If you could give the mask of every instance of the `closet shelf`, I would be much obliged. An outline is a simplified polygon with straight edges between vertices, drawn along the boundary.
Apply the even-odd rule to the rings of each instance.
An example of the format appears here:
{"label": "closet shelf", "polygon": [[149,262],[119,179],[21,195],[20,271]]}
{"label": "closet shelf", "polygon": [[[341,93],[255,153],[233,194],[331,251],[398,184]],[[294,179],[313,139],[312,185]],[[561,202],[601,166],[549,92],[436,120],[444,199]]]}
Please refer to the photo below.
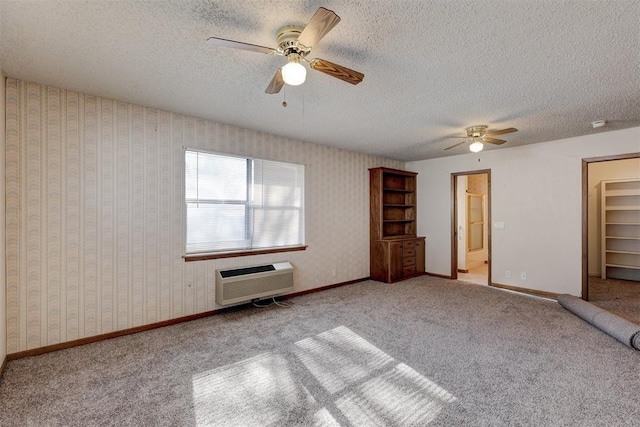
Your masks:
{"label": "closet shelf", "polygon": [[636,211],[640,210],[640,205],[636,206],[606,206],[605,209],[607,211]]}
{"label": "closet shelf", "polygon": [[640,270],[640,266],[627,265],[619,264],[613,264],[607,263],[606,266],[607,267],[623,268],[626,269]]}
{"label": "closet shelf", "polygon": [[640,179],[623,179],[621,180],[605,180],[600,182],[601,190],[601,279],[613,278],[636,281],[640,281],[640,223]]}
{"label": "closet shelf", "polygon": [[628,254],[635,255],[640,255],[640,252],[638,251],[619,250],[613,249],[606,249],[605,252],[608,253]]}
{"label": "closet shelf", "polygon": [[640,237],[632,236],[605,236],[606,239],[628,240],[640,240]]}
{"label": "closet shelf", "polygon": [[618,189],[616,190],[609,190],[607,193],[606,197],[617,197],[636,196],[637,194],[637,190],[633,189]]}

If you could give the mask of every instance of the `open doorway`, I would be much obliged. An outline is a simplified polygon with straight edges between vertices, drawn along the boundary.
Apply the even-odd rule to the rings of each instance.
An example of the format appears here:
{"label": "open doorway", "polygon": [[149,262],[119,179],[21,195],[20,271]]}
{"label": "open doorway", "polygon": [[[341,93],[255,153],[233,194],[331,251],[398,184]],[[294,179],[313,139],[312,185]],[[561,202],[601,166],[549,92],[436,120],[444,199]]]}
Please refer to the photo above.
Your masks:
{"label": "open doorway", "polygon": [[610,311],[637,323],[640,323],[640,153],[583,160],[583,277],[582,298]]}
{"label": "open doorway", "polygon": [[484,285],[490,284],[491,267],[490,262],[491,245],[490,226],[490,170],[482,170],[452,174],[453,199],[452,244],[452,278],[463,281]]}

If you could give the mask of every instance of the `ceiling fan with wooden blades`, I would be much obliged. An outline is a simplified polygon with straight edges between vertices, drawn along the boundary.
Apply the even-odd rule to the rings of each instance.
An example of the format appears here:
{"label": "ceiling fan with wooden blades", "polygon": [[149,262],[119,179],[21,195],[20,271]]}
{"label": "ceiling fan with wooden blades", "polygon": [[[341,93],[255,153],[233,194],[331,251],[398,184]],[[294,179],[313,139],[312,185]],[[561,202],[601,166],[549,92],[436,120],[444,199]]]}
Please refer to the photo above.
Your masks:
{"label": "ceiling fan with wooden blades", "polygon": [[488,131],[488,126],[484,125],[475,125],[466,128],[467,136],[452,136],[446,138],[464,138],[464,141],[444,149],[445,151],[466,143],[470,143],[470,151],[475,152],[480,152],[483,148],[483,143],[489,143],[497,145],[503,144],[508,141],[494,138],[492,137],[515,132],[519,130],[513,127],[500,130]]}
{"label": "ceiling fan with wooden blades", "polygon": [[317,58],[310,60],[306,59],[312,49],[341,19],[332,11],[320,6],[306,26],[284,26],[277,31],[277,47],[273,48],[214,37],[208,38],[207,42],[209,46],[232,48],[253,52],[283,56],[287,58],[287,64],[279,68],[274,75],[265,92],[269,94],[274,94],[279,92],[285,84],[296,85],[302,84],[306,77],[306,70],[300,61],[306,61],[312,69],[316,70],[355,85],[363,80],[364,74],[326,60]]}

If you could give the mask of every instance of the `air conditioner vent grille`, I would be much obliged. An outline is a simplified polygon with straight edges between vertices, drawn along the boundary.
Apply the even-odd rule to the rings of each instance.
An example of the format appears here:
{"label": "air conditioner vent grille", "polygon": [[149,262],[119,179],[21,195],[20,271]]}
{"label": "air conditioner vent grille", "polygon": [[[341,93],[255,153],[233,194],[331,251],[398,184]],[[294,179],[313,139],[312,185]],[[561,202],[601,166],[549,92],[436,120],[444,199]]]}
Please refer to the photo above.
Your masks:
{"label": "air conditioner vent grille", "polygon": [[275,267],[271,264],[267,265],[258,266],[242,268],[237,269],[220,271],[220,273],[223,278],[232,277],[254,273],[257,273],[270,271],[274,271]]}
{"label": "air conditioner vent grille", "polygon": [[288,262],[281,262],[272,264],[239,268],[235,269],[217,270],[216,275],[216,302],[221,305],[250,301],[254,299],[264,298],[278,295],[293,291],[293,266]]}

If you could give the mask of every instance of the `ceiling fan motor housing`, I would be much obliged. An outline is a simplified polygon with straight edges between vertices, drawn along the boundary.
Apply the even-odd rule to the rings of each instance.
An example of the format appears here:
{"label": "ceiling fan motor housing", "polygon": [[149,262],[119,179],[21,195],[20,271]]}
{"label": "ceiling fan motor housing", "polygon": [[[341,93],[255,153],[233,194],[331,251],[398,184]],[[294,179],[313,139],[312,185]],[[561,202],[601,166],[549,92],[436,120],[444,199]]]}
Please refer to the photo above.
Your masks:
{"label": "ceiling fan motor housing", "polygon": [[277,37],[277,50],[279,54],[286,56],[293,53],[300,55],[301,57],[305,57],[309,53],[311,49],[302,45],[298,42],[298,38],[304,28],[300,26],[284,26],[278,30]]}
{"label": "ceiling fan motor housing", "polygon": [[482,138],[486,133],[488,126],[484,125],[475,125],[477,126],[473,126],[466,128],[467,136],[470,138]]}

